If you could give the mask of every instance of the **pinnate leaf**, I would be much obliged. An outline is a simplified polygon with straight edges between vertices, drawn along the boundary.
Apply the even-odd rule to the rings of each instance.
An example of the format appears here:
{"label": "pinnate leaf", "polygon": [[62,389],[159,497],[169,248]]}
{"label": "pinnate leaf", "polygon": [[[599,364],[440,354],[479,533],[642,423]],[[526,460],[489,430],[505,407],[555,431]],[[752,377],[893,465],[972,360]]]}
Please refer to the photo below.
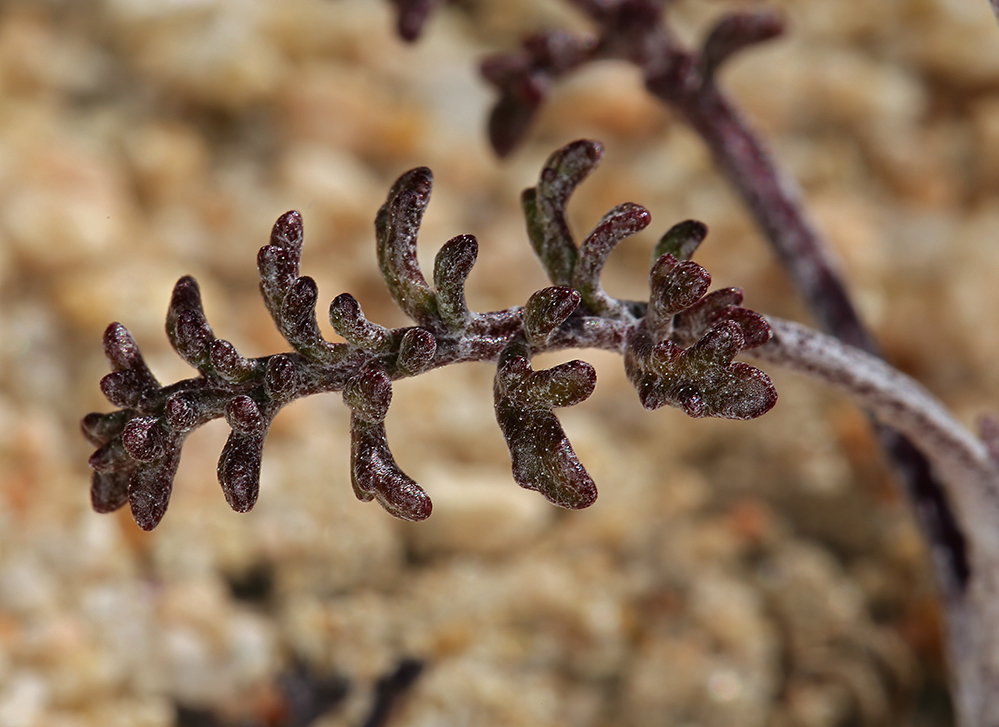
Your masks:
{"label": "pinnate leaf", "polygon": [[161,387],[146,365],[139,349],[131,335],[121,323],[111,323],[105,331],[104,338],[104,348],[106,356],[113,370],[101,380],[100,387],[106,398],[114,405],[123,408],[146,410],[154,406],[154,398]]}
{"label": "pinnate leaf", "polygon": [[596,377],[592,366],[580,361],[572,361],[545,371],[533,372],[528,361],[526,344],[514,343],[501,356],[494,385],[494,402],[496,417],[511,455],[513,477],[521,487],[539,492],[555,505],[570,509],[586,508],[596,500],[597,492],[595,484],[579,460],[552,409],[559,406],[569,406],[583,401],[592,393]]}
{"label": "pinnate leaf", "polygon": [[331,302],[329,316],[331,324],[336,332],[352,345],[366,350],[377,351],[387,351],[393,346],[393,339],[388,329],[367,320],[355,298],[349,294],[345,293],[338,296]]}
{"label": "pinnate leaf", "polygon": [[453,331],[464,331],[472,317],[466,303],[465,294],[465,283],[478,254],[478,244],[473,235],[460,235],[448,241],[439,251],[435,258],[434,273],[434,286],[436,290],[439,313],[447,328]]}
{"label": "pinnate leaf", "polygon": [[638,330],[633,334],[626,350],[625,364],[628,377],[638,391],[641,402],[646,409],[655,409],[667,404],[681,408],[692,418],[708,416],[732,419],[751,419],[766,413],[776,402],[777,394],[769,377],[757,368],[731,360],[744,348],[745,340],[740,326],[735,321],[724,321],[708,331],[696,344],[684,349],[667,339],[655,343],[648,331]]}
{"label": "pinnate leaf", "polygon": [[171,345],[181,358],[200,371],[204,372],[210,364],[210,345],[215,338],[204,314],[199,286],[192,276],[183,276],[175,285],[168,310],[166,328]]}
{"label": "pinnate leaf", "polygon": [[601,285],[600,276],[609,254],[619,242],[647,227],[652,217],[645,208],[631,203],[625,203],[616,207],[605,215],[580,246],[572,277],[572,286],[580,292],[583,301],[590,310],[599,315],[607,317],[619,317],[625,309],[624,304],[608,295]]}
{"label": "pinnate leaf", "polygon": [[[551,155],[536,187],[523,194],[531,242],[555,286],[536,292],[524,307],[474,314],[467,307],[464,288],[479,249],[474,236],[458,235],[443,246],[435,258],[432,288],[423,277],[416,255],[417,236],[433,183],[429,169],[419,168],[400,176],[375,219],[379,266],[394,300],[418,325],[391,330],[367,321],[354,297],[341,294],[330,305],[330,322],[348,343],[333,345],[322,339],[314,314],[319,291],[313,278],[299,276],[303,229],[298,212],[283,214],[258,256],[261,290],[269,312],[295,352],[245,359],[230,342],[216,338],[206,320],[196,280],[184,276],[175,286],[166,322],[171,345],[202,375],[161,388],[126,329],[115,322],[105,331],[104,346],[112,371],[101,382],[102,390],[119,412],[89,415],[80,423],[83,434],[93,446],[91,496],[94,508],[105,513],[129,503],[136,522],[147,531],[158,525],[166,510],[186,433],[222,415],[233,429],[217,463],[218,478],[229,506],[242,513],[252,508],[258,496],[263,444],[272,419],[285,403],[312,393],[340,390],[351,411],[351,480],[358,498],[378,501],[391,514],[407,520],[423,520],[433,509],[428,495],[395,464],[383,424],[392,398],[392,380],[421,373],[432,367],[469,360],[499,360],[494,386],[495,413],[510,452],[514,479],[564,508],[582,508],[595,501],[597,489],[571,446],[552,409],[577,404],[592,395],[596,377],[592,365],[576,360],[535,372],[529,358],[539,351],[586,345],[626,351],[626,370],[646,408],[676,405],[692,416],[755,418],[773,406],[776,396],[766,374],[732,359],[742,350],[765,343],[770,333],[765,318],[740,307],[742,292],[733,288],[704,296],[711,277],[689,259],[707,228],[690,220],[671,229],[658,244],[649,305],[614,300],[601,288],[600,275],[614,245],[648,225],[648,211],[628,203],[609,212],[577,249],[567,222],[566,205],[574,189],[597,166],[603,149],[596,142],[578,141]],[[589,51],[578,43],[563,54],[553,36],[525,52],[547,69],[565,70]]]}
{"label": "pinnate leaf", "polygon": [[427,283],[421,271],[417,256],[417,241],[419,228],[431,194],[433,179],[431,171],[425,167],[420,167],[404,173],[393,186],[384,205],[380,208],[376,216],[376,230],[378,262],[387,287],[396,304],[418,324],[430,326],[437,320],[436,299],[433,291]]}
{"label": "pinnate leaf", "polygon": [[258,271],[260,276],[261,290],[267,308],[280,327],[280,307],[288,291],[299,277],[301,252],[304,240],[304,233],[301,215],[296,211],[289,211],[278,219],[272,229],[269,244],[261,248],[258,254]]}
{"label": "pinnate leaf", "polygon": [[522,204],[527,222],[528,236],[553,285],[571,286],[577,255],[577,250],[566,216],[566,206],[573,191],[598,166],[604,148],[596,141],[580,140],[567,145],[551,155],[541,173],[537,186],[525,191],[522,197]]}
{"label": "pinnate leaf", "polygon": [[387,512],[403,520],[418,521],[425,519],[432,513],[432,502],[424,490],[398,467],[390,451],[383,422],[368,420],[354,411],[351,418],[351,463],[352,483],[356,496],[362,501],[377,500]]}

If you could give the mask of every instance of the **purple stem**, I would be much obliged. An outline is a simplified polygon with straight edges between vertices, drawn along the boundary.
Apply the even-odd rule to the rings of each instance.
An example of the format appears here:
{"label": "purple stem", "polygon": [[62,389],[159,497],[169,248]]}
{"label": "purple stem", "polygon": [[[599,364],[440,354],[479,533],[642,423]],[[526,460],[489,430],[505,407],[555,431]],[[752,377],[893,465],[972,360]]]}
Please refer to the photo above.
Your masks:
{"label": "purple stem", "polygon": [[852,346],[877,354],[877,347],[854,308],[831,255],[802,208],[798,186],[777,168],[762,141],[754,135],[738,112],[719,89],[710,84],[683,98],[672,100],[672,104],[701,136],[711,151],[715,161],[735,188],[772,245],[781,262],[822,327]]}
{"label": "purple stem", "polygon": [[[764,143],[753,133],[737,110],[712,82],[703,82],[698,73],[700,64],[689,56],[678,56],[663,77],[647,79],[648,90],[680,112],[710,148],[715,161],[743,199],[798,290],[823,328],[847,344],[880,357],[881,353],[853,305],[827,246],[802,208],[798,186],[778,169]],[[902,434],[887,426],[875,424],[876,433],[913,507],[928,542],[944,557],[936,562],[944,584],[963,589],[971,576],[966,537],[954,515],[947,493],[934,476],[926,457]]]}
{"label": "purple stem", "polygon": [[[765,234],[795,286],[823,327],[842,341],[879,357],[881,352],[854,307],[827,246],[804,211],[798,186],[778,169],[768,149],[714,82],[714,68],[706,75],[702,54],[682,50],[661,20],[663,4],[654,0],[569,0],[602,26],[602,34],[591,58],[625,58],[643,71],[648,91],[678,112],[706,142],[716,163],[735,188]],[[955,517],[947,493],[933,474],[925,456],[904,435],[888,427],[875,424],[876,433],[914,509],[927,540],[936,551],[947,555],[936,563],[944,586],[966,587],[971,571],[965,535]],[[990,1],[999,18],[999,0]]]}

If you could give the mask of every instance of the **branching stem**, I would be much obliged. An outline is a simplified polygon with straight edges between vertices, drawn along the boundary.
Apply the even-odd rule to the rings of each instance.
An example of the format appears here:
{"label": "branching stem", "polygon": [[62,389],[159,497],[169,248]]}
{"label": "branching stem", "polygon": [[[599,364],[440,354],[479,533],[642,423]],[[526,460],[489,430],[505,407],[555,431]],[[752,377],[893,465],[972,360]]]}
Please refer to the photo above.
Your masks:
{"label": "branching stem", "polygon": [[[753,130],[717,83],[718,69],[739,51],[783,33],[782,18],[767,12],[734,13],[722,18],[697,49],[685,49],[664,21],[666,3],[661,0],[567,0],[595,22],[599,30],[593,39],[556,31],[526,40],[521,51],[488,58],[482,65],[483,74],[501,93],[490,119],[490,137],[498,154],[506,154],[522,139],[553,81],[596,60],[623,59],[639,69],[648,91],[679,114],[704,140],[716,163],[743,200],[799,292],[822,327],[845,342],[876,355],[880,351],[852,303],[833,255],[806,213],[797,184],[780,170],[762,139]],[[902,435],[882,425],[876,433],[934,551],[947,554],[936,561],[939,580],[965,582],[970,574],[965,537],[949,507],[945,490],[934,477],[922,452]]]}
{"label": "branching stem", "polygon": [[[301,214],[293,210],[279,217],[257,258],[263,298],[276,326],[295,351],[253,359],[243,358],[231,343],[216,337],[204,314],[198,282],[186,275],[175,286],[167,316],[167,333],[174,348],[201,376],[162,387],[146,365],[135,341],[121,323],[112,323],[105,332],[103,348],[113,371],[101,380],[102,391],[118,412],[86,415],[81,425],[84,436],[98,449],[91,457],[93,507],[106,513],[128,504],[140,528],[154,529],[166,513],[182,446],[190,430],[223,415],[232,429],[216,470],[227,502],[239,513],[252,510],[258,496],[263,445],[272,420],[286,404],[305,396],[339,391],[351,412],[351,482],[361,501],[376,499],[391,514],[411,522],[431,516],[430,496],[400,469],[389,447],[385,420],[392,398],[392,382],[448,365],[472,361],[495,362],[494,406],[498,424],[510,451],[514,478],[522,487],[538,491],[555,505],[576,510],[591,505],[598,489],[573,450],[553,410],[578,404],[590,396],[597,381],[593,366],[578,360],[537,371],[530,358],[547,351],[592,347],[619,353],[646,409],[678,405],[690,415],[750,419],[769,411],[778,395],[764,372],[732,359],[742,350],[762,345],[770,333],[761,315],[741,307],[742,292],[733,288],[706,295],[711,276],[697,264],[664,251],[651,269],[649,302],[615,300],[603,290],[598,276],[613,246],[648,225],[649,212],[636,204],[618,205],[579,246],[566,224],[565,207],[574,188],[600,162],[601,144],[582,139],[555,152],[546,163],[537,186],[523,193],[528,234],[554,285],[535,292],[523,306],[480,314],[468,310],[464,287],[479,247],[473,235],[460,235],[445,243],[436,254],[432,286],[422,274],[417,255],[418,232],[434,181],[429,169],[419,167],[400,176],[374,221],[379,265],[391,297],[418,325],[391,330],[367,319],[353,295],[341,293],[329,305],[330,323],[345,342],[325,341],[315,319],[319,288],[311,277],[299,275],[304,232]],[[682,255],[703,238],[704,226],[690,221],[673,228],[664,239]],[[649,310],[657,312],[655,329],[647,332],[644,318]]]}

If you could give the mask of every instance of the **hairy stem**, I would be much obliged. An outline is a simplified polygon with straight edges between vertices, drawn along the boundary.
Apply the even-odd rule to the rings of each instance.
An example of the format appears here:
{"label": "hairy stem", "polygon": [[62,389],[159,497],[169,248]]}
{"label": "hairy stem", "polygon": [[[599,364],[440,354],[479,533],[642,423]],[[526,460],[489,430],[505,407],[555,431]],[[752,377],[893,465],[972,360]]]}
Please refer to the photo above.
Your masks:
{"label": "hairy stem", "polygon": [[[768,319],[774,334],[770,342],[753,351],[753,355],[765,361],[787,367],[827,383],[848,394],[881,421],[900,431],[922,450],[945,487],[958,524],[968,539],[969,571],[965,584],[941,578],[946,611],[954,697],[960,725],[983,727],[999,724],[999,525],[999,463],[991,458],[987,446],[964,428],[939,401],[917,383],[878,358],[833,338],[788,321]],[[938,565],[950,557],[935,543],[930,544]]]}
{"label": "hairy stem", "polygon": [[[848,344],[879,356],[878,347],[862,322],[851,301],[828,247],[805,212],[797,185],[777,167],[765,145],[750,129],[738,111],[712,82],[697,88],[696,92],[667,98],[677,108],[708,145],[716,162],[740,195],[769,241],[796,288],[823,328]],[[925,535],[940,558],[937,562],[939,577],[961,583],[968,575],[965,535],[958,526],[951,510],[922,453],[908,440],[890,427],[878,426],[878,438],[914,508]]]}
{"label": "hairy stem", "polygon": [[[705,57],[710,39],[701,55],[680,50],[664,25],[648,32],[664,40],[643,45],[668,49],[667,58],[651,59],[627,55],[644,70],[648,90],[679,113],[704,140],[718,165],[745,203],[772,246],[792,282],[822,327],[842,341],[875,355],[881,355],[878,347],[855,309],[829,247],[813,225],[802,204],[798,185],[781,171],[764,143],[752,130],[718,85]],[[965,532],[960,528],[943,491],[919,448],[892,428],[884,425],[876,427],[878,438],[917,515],[925,537],[938,555],[938,577],[959,585],[967,581],[969,569]],[[718,24],[733,29],[737,37],[742,22],[744,40],[754,42],[780,33],[780,20],[758,16],[732,16]]]}

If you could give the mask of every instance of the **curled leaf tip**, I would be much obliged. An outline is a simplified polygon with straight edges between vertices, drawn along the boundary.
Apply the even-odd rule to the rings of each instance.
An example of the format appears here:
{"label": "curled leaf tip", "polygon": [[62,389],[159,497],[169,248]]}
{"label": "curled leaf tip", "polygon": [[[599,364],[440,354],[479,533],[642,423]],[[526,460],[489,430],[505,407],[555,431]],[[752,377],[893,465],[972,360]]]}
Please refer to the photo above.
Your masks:
{"label": "curled leaf tip", "polygon": [[666,254],[671,254],[678,260],[690,260],[695,252],[706,237],[708,232],[707,226],[702,222],[695,220],[686,220],[671,227],[659,240],[653,251],[653,262],[659,259]]}
{"label": "curled leaf tip", "polygon": [[178,281],[174,288],[167,314],[166,329],[169,341],[174,349],[189,365],[202,370],[210,363],[209,346],[215,338],[204,314],[199,286],[192,276],[184,276]]}
{"label": "curled leaf tip", "polygon": [[181,310],[194,308],[201,309],[202,304],[200,288],[196,280],[193,276],[187,275],[181,277],[176,283],[171,296],[170,307],[171,310]]}
{"label": "curled leaf tip", "polygon": [[754,311],[739,306],[743,299],[743,292],[737,288],[728,288],[714,291],[679,313],[673,318],[671,338],[684,347],[695,343],[712,328],[727,321],[734,322],[740,328],[744,341],[742,350],[755,348],[767,342],[772,334],[770,326],[764,317]]}
{"label": "curled leaf tip", "polygon": [[188,432],[200,424],[199,407],[195,396],[188,392],[177,392],[166,399],[164,410],[164,417],[170,428],[178,432]]}
{"label": "curled leaf tip", "polygon": [[571,286],[578,253],[566,216],[566,206],[573,191],[596,167],[602,155],[602,147],[597,141],[579,140],[559,149],[549,157],[541,173],[536,187],[526,190],[522,196],[522,206],[526,217],[528,235],[535,252],[545,269],[552,284]]}
{"label": "curled leaf tip", "polygon": [[541,174],[542,185],[551,187],[551,191],[565,197],[596,168],[603,156],[603,146],[599,141],[582,139],[570,143],[550,155]]}
{"label": "curled leaf tip", "polygon": [[297,255],[302,248],[304,236],[302,215],[297,211],[292,210],[285,213],[278,218],[273,227],[270,238],[270,245],[291,251]]}
{"label": "curled leaf tip", "polygon": [[651,292],[647,320],[647,326],[657,340],[671,334],[674,323],[674,316],[695,304],[704,294],[710,285],[711,279],[710,275],[703,267],[689,260],[679,260],[670,253],[665,253],[657,260],[650,274],[650,284]]}
{"label": "curled leaf tip", "polygon": [[387,487],[381,495],[376,494],[376,498],[385,510],[397,518],[411,522],[418,522],[424,520],[432,514],[432,500],[422,488],[414,481],[403,475],[394,480],[391,487]]}
{"label": "curled leaf tip", "polygon": [[438,252],[435,258],[433,278],[436,291],[438,311],[447,328],[453,331],[463,331],[471,320],[473,314],[468,310],[465,298],[465,283],[476,260],[478,252],[478,243],[473,235],[459,235],[448,241]]}
{"label": "curled leaf tip", "polygon": [[335,331],[349,343],[359,348],[374,351],[385,351],[392,347],[393,341],[389,329],[367,320],[357,300],[349,294],[344,293],[339,295],[331,302],[329,312],[329,320]]}
{"label": "curled leaf tip", "polygon": [[362,501],[376,499],[385,510],[396,517],[409,521],[418,521],[428,518],[432,511],[432,503],[427,493],[398,467],[389,449],[383,422],[366,420],[360,412],[354,411],[351,418],[351,463],[352,483],[356,496]]}
{"label": "curled leaf tip", "polygon": [[101,380],[99,385],[102,393],[111,404],[123,408],[136,408],[143,393],[143,387],[134,372],[128,371],[114,371],[104,376]]}
{"label": "curled leaf tip", "polygon": [[302,276],[297,279],[289,289],[282,303],[282,316],[290,323],[297,323],[312,316],[318,297],[318,287],[314,279],[308,276]]}
{"label": "curled leaf tip", "polygon": [[378,213],[375,221],[379,267],[390,294],[397,305],[420,325],[432,325],[437,322],[436,297],[423,276],[417,256],[417,243],[419,230],[432,188],[433,178],[431,171],[424,166],[404,173],[396,182]]}
{"label": "curled leaf tip", "polygon": [[112,322],[105,331],[103,341],[106,358],[114,371],[118,371],[139,368],[145,365],[138,347],[133,338],[125,326],[117,322]]}
{"label": "curled leaf tip", "polygon": [[710,83],[720,66],[734,55],[744,49],[777,37],[784,32],[785,23],[781,15],[773,12],[737,12],[724,17],[717,23],[705,40],[702,51],[703,75],[705,83]]}
{"label": "curled leaf tip", "polygon": [[538,291],[531,295],[525,306],[524,315],[524,327],[528,342],[537,345],[543,344],[555,329],[567,319],[579,305],[581,298],[580,292],[570,286],[551,286]]}
{"label": "curled leaf tip", "polygon": [[88,442],[94,446],[99,447],[104,445],[111,441],[121,433],[129,418],[128,411],[117,411],[109,414],[97,413],[90,413],[81,420],[81,430]]}
{"label": "curled leaf tip", "polygon": [[123,445],[121,439],[116,437],[107,443],[99,447],[88,459],[88,464],[95,472],[104,473],[111,473],[135,467],[135,462],[128,454]]}
{"label": "curled leaf tip", "polygon": [[257,361],[242,357],[233,344],[223,339],[214,339],[209,345],[209,356],[210,362],[216,374],[225,381],[234,384],[242,384],[258,378],[264,372],[264,367]]}
{"label": "curled leaf tip", "polygon": [[220,457],[217,470],[218,479],[227,502],[234,511],[244,513],[252,509],[258,497],[264,434],[260,433],[247,434],[234,428],[229,437]]}
{"label": "curled leaf tip", "polygon": [[622,241],[647,227],[652,217],[646,208],[630,203],[626,203],[616,207],[605,215],[580,246],[578,255],[572,276],[572,284],[581,294],[583,302],[595,313],[610,317],[619,317],[625,309],[624,304],[608,295],[601,285],[600,276],[607,259],[614,248]]}
{"label": "curled leaf tip", "polygon": [[334,361],[340,348],[326,341],[320,331],[316,318],[316,304],[318,300],[318,286],[310,276],[303,276],[296,279],[285,293],[276,317],[281,333],[297,352],[312,362],[330,363]]}
{"label": "curled leaf tip", "polygon": [[129,479],[127,488],[128,500],[133,518],[140,528],[147,531],[154,529],[162,519],[167,509],[180,456],[180,448],[170,450],[163,458],[152,462],[139,464],[132,473]]}
{"label": "curled leaf tip", "polygon": [[568,509],[581,509],[591,506],[597,497],[596,485],[576,455],[556,416],[549,410],[525,410],[502,398],[496,404],[497,418],[511,454],[512,472],[515,481],[523,488],[539,492],[554,505]]}
{"label": "curled leaf tip", "polygon": [[267,423],[258,405],[249,395],[238,395],[229,400],[225,406],[225,418],[233,430],[245,435],[260,435],[266,429]]}
{"label": "curled leaf tip", "polygon": [[281,327],[281,305],[286,294],[299,277],[299,272],[304,233],[301,216],[298,212],[290,211],[279,218],[272,229],[269,243],[259,250],[257,260],[261,292],[268,310],[271,314],[279,328]]}
{"label": "curled leaf tip", "polygon": [[414,211],[422,212],[429,200],[433,185],[433,173],[428,167],[422,166],[408,170],[401,175],[392,186],[385,202],[376,218],[376,223],[383,222],[389,224],[393,222],[392,217],[407,216]]}

